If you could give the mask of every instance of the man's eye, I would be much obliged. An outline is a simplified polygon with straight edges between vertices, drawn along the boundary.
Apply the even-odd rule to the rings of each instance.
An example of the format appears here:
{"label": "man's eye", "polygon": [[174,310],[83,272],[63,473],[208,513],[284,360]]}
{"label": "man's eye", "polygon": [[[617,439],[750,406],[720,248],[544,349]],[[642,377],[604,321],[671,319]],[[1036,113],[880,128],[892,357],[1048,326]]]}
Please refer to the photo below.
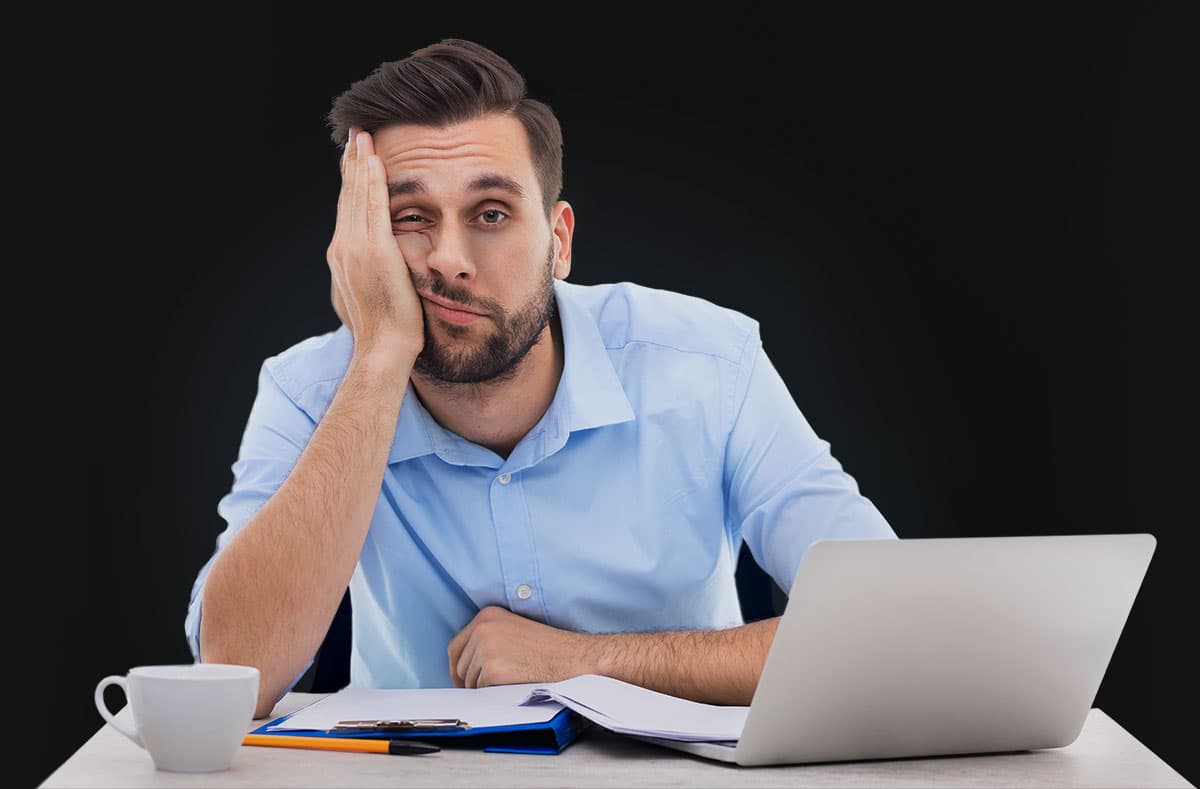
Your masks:
{"label": "man's eye", "polygon": [[497,209],[487,209],[479,215],[487,225],[496,225],[501,223],[507,218],[507,214]]}
{"label": "man's eye", "polygon": [[413,223],[413,224],[425,221],[424,218],[416,214],[410,214],[398,216],[392,221],[397,224],[408,223]]}

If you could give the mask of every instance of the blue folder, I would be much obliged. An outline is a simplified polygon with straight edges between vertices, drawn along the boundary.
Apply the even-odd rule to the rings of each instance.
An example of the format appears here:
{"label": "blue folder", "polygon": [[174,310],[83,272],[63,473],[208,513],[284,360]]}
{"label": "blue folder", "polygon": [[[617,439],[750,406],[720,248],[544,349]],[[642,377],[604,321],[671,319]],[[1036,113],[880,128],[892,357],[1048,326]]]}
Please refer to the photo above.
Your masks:
{"label": "blue folder", "polygon": [[272,720],[253,730],[252,734],[323,737],[327,738],[412,739],[434,742],[442,746],[457,746],[481,749],[488,752],[498,752],[553,755],[559,753],[594,723],[568,708],[564,708],[548,721],[543,722],[472,728],[464,730],[409,732],[336,733],[323,730],[301,730],[269,731],[270,727],[279,725],[300,710]]}

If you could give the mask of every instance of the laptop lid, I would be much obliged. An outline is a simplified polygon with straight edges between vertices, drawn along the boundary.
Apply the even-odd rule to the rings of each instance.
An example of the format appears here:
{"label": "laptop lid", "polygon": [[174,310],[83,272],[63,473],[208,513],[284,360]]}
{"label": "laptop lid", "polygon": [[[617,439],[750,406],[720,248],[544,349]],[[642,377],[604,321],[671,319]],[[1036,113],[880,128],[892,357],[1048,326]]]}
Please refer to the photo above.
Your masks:
{"label": "laptop lid", "polygon": [[803,556],[734,755],[739,765],[777,764],[1013,751],[1066,746],[1078,737],[1148,567],[1156,539],[1149,534],[818,541]]}

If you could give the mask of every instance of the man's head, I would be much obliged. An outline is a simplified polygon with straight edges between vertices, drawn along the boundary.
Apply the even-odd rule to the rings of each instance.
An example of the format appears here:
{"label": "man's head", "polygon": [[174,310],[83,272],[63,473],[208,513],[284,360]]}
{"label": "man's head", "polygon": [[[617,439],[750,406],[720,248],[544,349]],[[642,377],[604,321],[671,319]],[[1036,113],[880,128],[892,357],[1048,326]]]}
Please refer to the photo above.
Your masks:
{"label": "man's head", "polygon": [[510,63],[480,44],[460,39],[448,39],[417,50],[406,58],[381,64],[367,77],[354,83],[335,100],[328,118],[335,144],[345,145],[351,125],[372,133],[393,123],[443,127],[492,114],[508,115],[519,121],[525,132],[547,217],[562,192],[562,136],[559,122],[548,105],[526,96],[525,78]]}
{"label": "man's head", "polygon": [[[344,145],[351,126],[370,132],[388,175],[394,235],[410,269],[425,312],[426,344],[413,369],[433,379],[458,383],[496,380],[512,374],[554,315],[553,279],[568,276],[574,218],[570,205],[559,200],[562,182],[561,128],[548,105],[525,97],[525,80],[507,61],[480,45],[454,38],[417,50],[405,59],[385,63],[336,98],[329,116],[334,141]],[[473,319],[439,309],[437,301],[452,303],[483,317]]]}

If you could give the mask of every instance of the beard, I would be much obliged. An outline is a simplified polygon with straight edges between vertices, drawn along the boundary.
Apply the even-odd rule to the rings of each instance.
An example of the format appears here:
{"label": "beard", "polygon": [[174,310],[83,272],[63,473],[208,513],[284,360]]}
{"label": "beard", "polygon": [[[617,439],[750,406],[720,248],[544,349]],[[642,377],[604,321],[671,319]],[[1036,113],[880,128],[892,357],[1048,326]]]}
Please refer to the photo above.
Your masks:
{"label": "beard", "polygon": [[[417,289],[469,307],[474,306],[485,311],[496,329],[479,343],[470,345],[456,345],[439,341],[431,329],[431,319],[426,316],[424,347],[415,360],[413,371],[436,381],[444,383],[467,384],[504,381],[514,376],[522,362],[556,314],[556,303],[553,287],[553,250],[552,246],[536,293],[524,305],[511,312],[494,302],[475,298],[467,291],[450,286],[441,278],[412,275]],[[473,328],[440,322],[440,328],[454,338],[467,338]]]}

